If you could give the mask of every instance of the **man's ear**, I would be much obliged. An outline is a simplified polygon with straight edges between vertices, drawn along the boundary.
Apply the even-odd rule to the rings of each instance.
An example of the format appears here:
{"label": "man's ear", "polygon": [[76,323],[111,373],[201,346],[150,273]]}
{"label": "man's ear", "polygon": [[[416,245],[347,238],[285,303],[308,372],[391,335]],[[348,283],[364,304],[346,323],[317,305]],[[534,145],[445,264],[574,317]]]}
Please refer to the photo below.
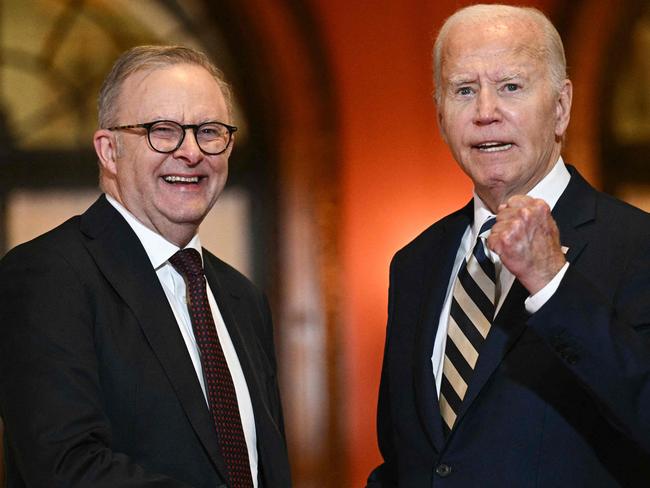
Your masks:
{"label": "man's ear", "polygon": [[555,135],[560,138],[563,136],[567,129],[569,123],[572,100],[572,84],[570,80],[565,79],[556,100],[556,120]]}
{"label": "man's ear", "polygon": [[118,155],[118,143],[116,134],[106,129],[99,129],[94,134],[93,141],[95,150],[103,170],[112,175],[115,176],[117,172],[117,166],[116,162]]}

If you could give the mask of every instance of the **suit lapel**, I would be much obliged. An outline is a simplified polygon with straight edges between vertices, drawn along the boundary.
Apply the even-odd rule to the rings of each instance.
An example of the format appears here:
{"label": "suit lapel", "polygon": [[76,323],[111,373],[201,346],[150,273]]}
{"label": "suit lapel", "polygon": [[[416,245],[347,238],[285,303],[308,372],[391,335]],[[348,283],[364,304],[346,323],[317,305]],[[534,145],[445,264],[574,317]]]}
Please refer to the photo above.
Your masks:
{"label": "suit lapel", "polygon": [[553,211],[553,215],[559,227],[562,245],[567,247],[566,259],[571,263],[577,259],[587,244],[580,232],[580,227],[596,219],[596,192],[581,176],[572,166],[567,166],[571,176],[570,184],[560,198]]}
{"label": "suit lapel", "polygon": [[227,275],[218,272],[209,254],[204,252],[204,264],[206,276],[235,349],[245,378],[254,412],[257,439],[258,459],[258,476],[264,476],[264,486],[283,486],[288,482],[274,479],[274,473],[290,472],[287,465],[284,470],[278,464],[283,458],[277,454],[285,449],[281,428],[274,419],[269,397],[264,395],[268,388],[266,374],[272,370],[272,364],[263,364],[264,352],[251,322],[253,315],[246,308],[254,305],[243,299],[237,291],[237,286],[228,282]]}
{"label": "suit lapel", "polygon": [[226,479],[226,468],[220,453],[213,423],[183,339],[162,287],[145,251],[134,232],[114,208],[102,197],[82,216],[81,229],[88,237],[87,247],[100,270],[135,316],[149,344],[156,355],[189,419],[192,426],[220,474]]}
{"label": "suit lapel", "polygon": [[416,354],[414,370],[415,393],[417,406],[421,421],[432,445],[440,452],[444,442],[444,437],[436,387],[431,358],[436,335],[447,288],[458,248],[463,235],[472,219],[473,202],[468,205],[452,216],[444,223],[438,242],[431,244],[431,250],[423,267],[430,273],[423,281],[431,286],[427,289],[419,291],[425,294],[417,330],[415,348]]}
{"label": "suit lapel", "polygon": [[[529,294],[519,281],[515,280],[506,298],[482,347],[475,370],[470,382],[456,422],[461,422],[463,417],[486,383],[525,330],[528,316],[524,303]],[[595,192],[577,172],[573,167],[567,166],[571,174],[571,180],[552,211],[560,232],[561,244],[567,248],[566,259],[571,263],[577,259],[586,245],[577,228],[595,218]]]}

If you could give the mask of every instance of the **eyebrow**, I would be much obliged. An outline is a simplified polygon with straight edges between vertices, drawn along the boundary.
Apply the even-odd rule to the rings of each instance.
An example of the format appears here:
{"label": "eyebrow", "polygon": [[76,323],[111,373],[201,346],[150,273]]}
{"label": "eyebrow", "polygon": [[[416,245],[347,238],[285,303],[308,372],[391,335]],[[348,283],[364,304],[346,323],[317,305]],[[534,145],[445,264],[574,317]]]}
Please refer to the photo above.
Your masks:
{"label": "eyebrow", "polygon": [[522,72],[516,71],[518,72],[514,72],[507,74],[503,74],[499,76],[498,75],[497,82],[505,82],[510,81],[514,79],[523,79],[527,78]]}
{"label": "eyebrow", "polygon": [[464,84],[476,83],[478,79],[474,76],[466,75],[461,75],[459,76],[453,77],[449,79],[448,83],[451,85],[456,86]]}
{"label": "eyebrow", "polygon": [[[495,81],[497,83],[501,83],[506,82],[517,79],[521,79],[525,80],[529,77],[520,71],[514,71],[512,72],[506,72],[497,74]],[[459,75],[448,80],[448,85],[453,87],[457,87],[465,84],[469,84],[478,83],[477,77],[469,75]]]}

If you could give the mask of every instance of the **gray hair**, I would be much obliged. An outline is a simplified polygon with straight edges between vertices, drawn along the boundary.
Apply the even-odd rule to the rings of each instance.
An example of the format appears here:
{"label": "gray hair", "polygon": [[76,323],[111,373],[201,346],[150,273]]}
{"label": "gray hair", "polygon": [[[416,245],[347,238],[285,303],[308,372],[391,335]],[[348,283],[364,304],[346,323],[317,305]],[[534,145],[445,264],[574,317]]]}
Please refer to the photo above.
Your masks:
{"label": "gray hair", "polygon": [[448,34],[452,27],[462,21],[484,22],[496,21],[504,19],[515,18],[531,21],[539,28],[542,35],[542,44],[539,48],[540,57],[547,61],[551,83],[558,92],[561,88],[563,83],[567,77],[566,60],[563,44],[559,33],[544,13],[535,8],[527,7],[520,7],[498,4],[477,4],[460,9],[446,20],[439,32],[434,45],[433,57],[434,65],[435,100],[439,105],[441,94],[441,79],[442,49]]}
{"label": "gray hair", "polygon": [[100,128],[107,128],[117,123],[116,116],[116,105],[121,92],[122,85],[129,76],[137,72],[158,69],[180,64],[190,64],[202,67],[212,75],[220,88],[226,102],[229,118],[232,118],[232,92],[222,73],[209,59],[206,54],[197,50],[182,46],[166,46],[142,45],[131,49],[125,52],[117,59],[109,73],[104,80],[98,96],[98,120]]}

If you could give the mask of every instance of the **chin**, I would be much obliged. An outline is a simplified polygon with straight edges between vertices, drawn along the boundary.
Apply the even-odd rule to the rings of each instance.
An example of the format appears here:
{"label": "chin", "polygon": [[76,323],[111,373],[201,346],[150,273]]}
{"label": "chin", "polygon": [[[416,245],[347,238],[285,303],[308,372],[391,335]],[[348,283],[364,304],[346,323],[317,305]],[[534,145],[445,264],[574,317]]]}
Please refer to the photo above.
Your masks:
{"label": "chin", "polygon": [[208,212],[210,208],[204,204],[196,205],[169,205],[162,208],[158,207],[158,212],[171,222],[179,224],[186,224],[200,222]]}
{"label": "chin", "polygon": [[481,180],[485,182],[488,185],[505,184],[508,180],[512,179],[512,165],[508,163],[500,163],[498,164],[494,164],[487,167],[483,167],[481,173]]}
{"label": "chin", "polygon": [[205,210],[198,210],[182,212],[176,212],[176,215],[170,216],[170,220],[171,220],[179,224],[186,224],[199,225],[203,220],[208,213],[209,209]]}

